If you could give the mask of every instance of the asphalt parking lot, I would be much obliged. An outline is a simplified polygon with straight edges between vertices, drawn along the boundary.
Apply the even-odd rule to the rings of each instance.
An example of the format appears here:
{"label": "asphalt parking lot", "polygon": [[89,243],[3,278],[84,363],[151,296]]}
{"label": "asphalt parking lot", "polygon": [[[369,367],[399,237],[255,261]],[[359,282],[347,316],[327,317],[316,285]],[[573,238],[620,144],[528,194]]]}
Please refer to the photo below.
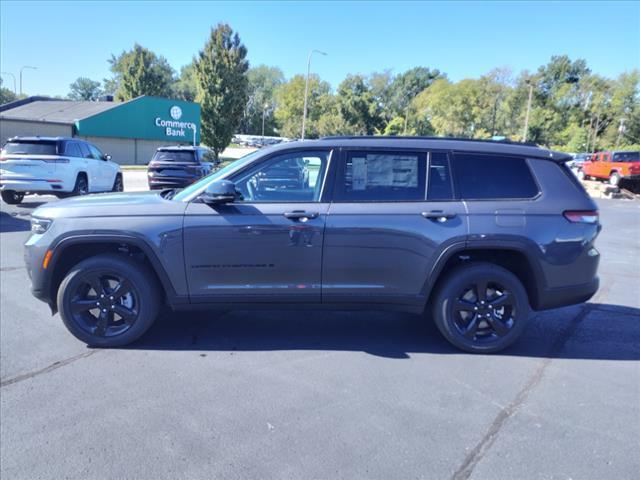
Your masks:
{"label": "asphalt parking lot", "polygon": [[[49,197],[28,197],[22,206],[0,208],[0,476],[4,479],[61,478],[361,478],[508,479],[523,478],[638,479],[640,438],[640,201],[598,200],[604,229],[596,245],[602,253],[601,290],[590,303],[536,314],[520,342],[500,355],[463,354],[449,346],[426,320],[411,315],[374,312],[246,312],[165,314],[142,340],[125,349],[89,349],[68,334],[58,316],[51,316],[47,306],[31,297],[21,249],[28,235],[30,211]],[[124,178],[126,189],[144,189],[144,176],[139,171]]]}

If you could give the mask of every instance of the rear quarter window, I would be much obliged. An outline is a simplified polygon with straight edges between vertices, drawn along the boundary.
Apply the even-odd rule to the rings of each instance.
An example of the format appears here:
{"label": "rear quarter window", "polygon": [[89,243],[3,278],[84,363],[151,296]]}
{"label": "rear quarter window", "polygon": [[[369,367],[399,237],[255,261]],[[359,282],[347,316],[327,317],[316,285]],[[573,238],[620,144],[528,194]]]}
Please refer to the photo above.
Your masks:
{"label": "rear quarter window", "polygon": [[453,169],[459,192],[460,197],[467,200],[500,199],[530,199],[538,195],[539,189],[524,157],[518,157],[484,154],[468,154],[456,154],[453,159]]}

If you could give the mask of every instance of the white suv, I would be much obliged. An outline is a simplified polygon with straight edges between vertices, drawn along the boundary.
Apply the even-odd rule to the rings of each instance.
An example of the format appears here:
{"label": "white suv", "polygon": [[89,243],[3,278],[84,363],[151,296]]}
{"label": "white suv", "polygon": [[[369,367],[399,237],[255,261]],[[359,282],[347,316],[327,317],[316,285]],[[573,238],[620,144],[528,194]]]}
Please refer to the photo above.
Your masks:
{"label": "white suv", "polygon": [[2,199],[9,204],[20,204],[27,193],[52,194],[61,197],[98,192],[123,191],[122,173],[117,163],[110,161],[110,156],[104,154],[92,144],[75,138],[55,137],[15,137],[8,140],[0,153],[0,187]]}

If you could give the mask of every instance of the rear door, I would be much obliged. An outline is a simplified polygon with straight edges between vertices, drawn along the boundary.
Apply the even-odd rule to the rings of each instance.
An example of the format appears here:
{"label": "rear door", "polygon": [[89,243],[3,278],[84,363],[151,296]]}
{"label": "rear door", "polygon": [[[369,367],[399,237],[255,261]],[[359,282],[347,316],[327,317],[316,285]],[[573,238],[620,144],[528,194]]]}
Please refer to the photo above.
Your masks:
{"label": "rear door", "polygon": [[88,144],[92,157],[93,161],[90,161],[90,168],[96,172],[96,189],[99,191],[110,191],[113,187],[115,179],[115,170],[110,162],[106,160],[104,153],[95,146],[91,144]]}
{"label": "rear door", "polygon": [[419,307],[424,304],[424,290],[426,282],[439,254],[449,245],[465,240],[467,233],[467,217],[463,203],[455,198],[450,171],[449,160],[447,152],[404,150],[374,149],[343,149],[335,174],[334,199],[327,218],[323,259],[322,295],[323,303],[403,304]]}

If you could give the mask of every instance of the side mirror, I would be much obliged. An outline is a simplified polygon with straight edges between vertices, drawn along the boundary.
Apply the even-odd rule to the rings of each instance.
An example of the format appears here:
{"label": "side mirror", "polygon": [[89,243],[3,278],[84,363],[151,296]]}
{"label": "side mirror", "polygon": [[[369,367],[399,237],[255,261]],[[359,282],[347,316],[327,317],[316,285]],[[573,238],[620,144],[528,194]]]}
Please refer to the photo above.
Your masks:
{"label": "side mirror", "polygon": [[110,156],[112,155],[106,154],[104,155],[103,156],[103,160],[110,161],[112,157]]}
{"label": "side mirror", "polygon": [[205,204],[212,205],[231,203],[236,199],[236,188],[233,182],[225,180],[221,180],[219,181],[215,181],[209,185],[200,197]]}

